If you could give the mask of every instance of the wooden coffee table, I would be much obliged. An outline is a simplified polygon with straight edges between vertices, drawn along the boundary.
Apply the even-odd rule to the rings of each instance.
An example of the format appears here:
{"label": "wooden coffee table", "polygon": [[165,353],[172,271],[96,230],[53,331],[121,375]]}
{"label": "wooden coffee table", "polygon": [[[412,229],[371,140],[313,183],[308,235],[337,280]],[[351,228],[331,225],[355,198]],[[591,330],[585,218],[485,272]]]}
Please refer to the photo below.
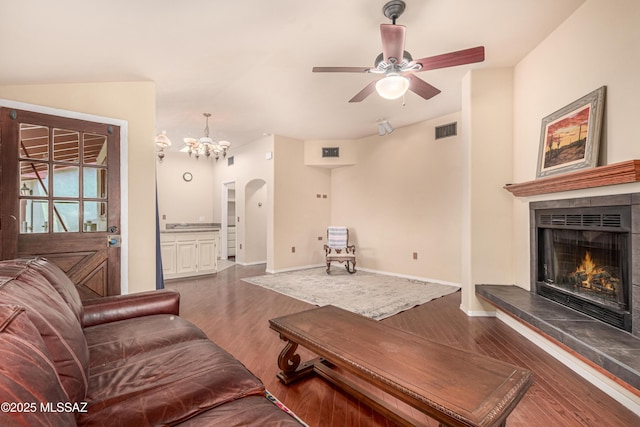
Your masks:
{"label": "wooden coffee table", "polygon": [[[505,426],[507,417],[524,395],[532,382],[532,372],[489,357],[471,353],[437,343],[333,306],[326,306],[269,320],[270,325],[287,343],[277,360],[281,371],[277,376],[285,385],[314,373],[319,375],[400,425],[421,425],[417,421],[401,414],[381,398],[359,385],[353,376],[367,382],[437,420],[444,426]],[[301,364],[301,357],[296,352],[299,344],[321,357]]]}

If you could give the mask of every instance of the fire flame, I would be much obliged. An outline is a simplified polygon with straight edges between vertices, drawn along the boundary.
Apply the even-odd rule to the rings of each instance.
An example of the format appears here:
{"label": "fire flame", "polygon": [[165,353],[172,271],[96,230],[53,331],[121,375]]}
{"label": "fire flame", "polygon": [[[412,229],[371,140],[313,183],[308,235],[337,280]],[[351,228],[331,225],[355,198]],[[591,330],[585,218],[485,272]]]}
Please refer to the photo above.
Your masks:
{"label": "fire flame", "polygon": [[619,285],[619,280],[612,277],[611,273],[604,268],[597,266],[591,257],[590,251],[586,251],[585,255],[581,263],[571,275],[583,288],[590,289],[601,292],[616,293]]}

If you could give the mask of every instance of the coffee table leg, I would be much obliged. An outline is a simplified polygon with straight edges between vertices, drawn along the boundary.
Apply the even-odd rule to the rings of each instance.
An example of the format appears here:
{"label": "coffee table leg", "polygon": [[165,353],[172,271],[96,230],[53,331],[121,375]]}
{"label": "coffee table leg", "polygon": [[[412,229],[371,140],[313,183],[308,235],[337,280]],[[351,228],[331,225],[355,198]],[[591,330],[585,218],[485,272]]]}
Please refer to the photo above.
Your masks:
{"label": "coffee table leg", "polygon": [[287,385],[302,378],[307,376],[313,372],[315,360],[314,360],[300,364],[301,358],[296,352],[298,344],[281,336],[281,339],[288,342],[278,357],[278,365],[281,370],[277,375],[277,377],[283,384]]}

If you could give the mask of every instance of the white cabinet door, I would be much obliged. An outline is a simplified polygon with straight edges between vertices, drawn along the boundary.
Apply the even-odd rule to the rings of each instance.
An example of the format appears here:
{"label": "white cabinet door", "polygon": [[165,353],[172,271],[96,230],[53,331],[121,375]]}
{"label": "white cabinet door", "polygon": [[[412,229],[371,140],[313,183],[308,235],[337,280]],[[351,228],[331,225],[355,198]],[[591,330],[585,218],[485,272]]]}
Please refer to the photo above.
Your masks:
{"label": "white cabinet door", "polygon": [[176,244],[173,240],[169,242],[161,242],[161,254],[163,275],[172,275],[177,273],[176,265]]}
{"label": "white cabinet door", "polygon": [[213,239],[205,239],[201,240],[198,240],[198,272],[204,273],[208,272],[212,273],[217,271],[217,256],[216,241]]}
{"label": "white cabinet door", "polygon": [[195,272],[197,271],[197,246],[195,240],[188,240],[184,241],[179,241],[176,243],[177,259],[177,266],[176,270],[177,274],[181,274]]}

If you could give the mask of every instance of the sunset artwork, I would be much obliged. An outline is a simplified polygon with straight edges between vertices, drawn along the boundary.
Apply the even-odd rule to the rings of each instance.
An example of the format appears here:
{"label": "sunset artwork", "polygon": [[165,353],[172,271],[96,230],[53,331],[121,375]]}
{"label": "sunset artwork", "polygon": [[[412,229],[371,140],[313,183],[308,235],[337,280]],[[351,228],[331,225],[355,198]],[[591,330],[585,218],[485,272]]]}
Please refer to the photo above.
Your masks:
{"label": "sunset artwork", "polygon": [[585,159],[586,147],[589,125],[589,119],[592,105],[588,104],[576,111],[573,111],[566,115],[548,124],[546,128],[544,148],[543,169],[547,169],[562,165],[563,166],[577,162],[581,162]]}
{"label": "sunset artwork", "polygon": [[538,166],[536,177],[541,178],[556,174],[597,167],[603,119],[606,86],[603,86],[543,118],[540,135],[540,142],[538,154]]}

